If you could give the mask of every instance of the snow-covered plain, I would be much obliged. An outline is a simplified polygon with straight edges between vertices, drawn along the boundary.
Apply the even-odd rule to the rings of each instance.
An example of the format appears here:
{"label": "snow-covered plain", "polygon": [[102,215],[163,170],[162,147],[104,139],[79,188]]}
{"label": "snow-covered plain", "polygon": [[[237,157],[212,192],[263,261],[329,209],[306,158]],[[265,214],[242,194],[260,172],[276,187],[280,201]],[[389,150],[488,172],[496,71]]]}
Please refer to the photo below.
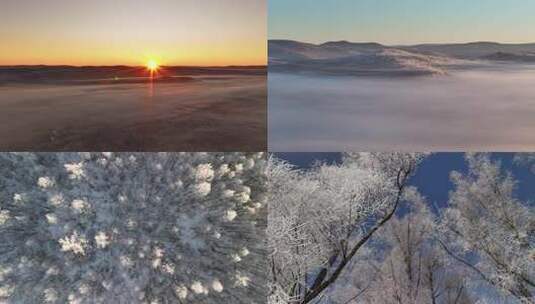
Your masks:
{"label": "snow-covered plain", "polygon": [[356,150],[465,150],[469,149],[498,151],[505,150],[523,151],[535,149],[535,85],[535,65],[514,63],[488,63],[472,68],[452,69],[445,75],[432,75],[413,77],[376,77],[277,72],[270,72],[268,79],[269,94],[268,115],[268,142],[270,151],[333,151]]}
{"label": "snow-covered plain", "polygon": [[224,69],[215,74],[177,70],[171,72],[183,76],[156,80],[152,83],[146,78],[127,77],[116,80],[112,77],[119,72],[98,68],[96,72],[86,70],[67,72],[58,67],[45,68],[29,67],[29,72],[0,67],[0,149],[6,151],[100,151],[105,150],[138,151],[260,151],[266,148],[266,82],[265,69],[239,71]]}

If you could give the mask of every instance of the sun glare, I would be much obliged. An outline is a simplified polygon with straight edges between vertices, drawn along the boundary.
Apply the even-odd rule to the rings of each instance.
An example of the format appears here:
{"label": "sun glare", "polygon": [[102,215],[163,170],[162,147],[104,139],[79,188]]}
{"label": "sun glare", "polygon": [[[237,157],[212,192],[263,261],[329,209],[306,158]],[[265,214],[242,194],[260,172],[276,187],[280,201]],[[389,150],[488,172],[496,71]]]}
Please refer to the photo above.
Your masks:
{"label": "sun glare", "polygon": [[158,63],[154,60],[152,59],[148,61],[146,65],[148,70],[152,72],[156,71],[159,67]]}

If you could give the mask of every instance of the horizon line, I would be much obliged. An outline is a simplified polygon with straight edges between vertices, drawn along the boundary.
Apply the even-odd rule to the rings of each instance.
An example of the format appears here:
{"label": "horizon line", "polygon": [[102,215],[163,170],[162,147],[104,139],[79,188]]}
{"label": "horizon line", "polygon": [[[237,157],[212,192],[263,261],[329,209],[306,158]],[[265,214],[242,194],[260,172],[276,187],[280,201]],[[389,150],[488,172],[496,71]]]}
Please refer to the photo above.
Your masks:
{"label": "horizon line", "polygon": [[449,42],[431,42],[409,43],[393,43],[395,44],[373,41],[354,41],[345,39],[335,40],[326,40],[322,42],[313,42],[302,40],[293,39],[285,38],[269,38],[268,41],[273,41],[277,40],[282,41],[292,41],[311,44],[316,45],[320,45],[328,43],[339,42],[356,43],[360,43],[364,44],[367,43],[371,43],[378,44],[386,46],[405,46],[428,45],[459,45],[466,44],[487,43],[507,45],[518,45],[535,44],[535,41],[531,42],[503,42],[484,40],[477,41]]}
{"label": "horizon line", "polygon": [[[146,69],[146,66],[142,65],[127,65],[123,64],[111,65],[82,65],[60,64],[0,64],[0,67],[69,67],[78,68],[101,67],[120,67],[139,68]],[[160,65],[159,68],[223,68],[246,67],[267,67],[267,64],[259,65],[252,64],[250,65],[197,65]]]}

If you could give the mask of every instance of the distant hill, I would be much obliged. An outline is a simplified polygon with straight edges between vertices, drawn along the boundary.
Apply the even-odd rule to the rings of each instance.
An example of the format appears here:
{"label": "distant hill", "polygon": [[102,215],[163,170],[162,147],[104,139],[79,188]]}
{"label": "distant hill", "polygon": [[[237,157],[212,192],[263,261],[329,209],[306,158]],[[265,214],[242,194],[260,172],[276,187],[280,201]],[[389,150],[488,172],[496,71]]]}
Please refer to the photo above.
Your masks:
{"label": "distant hill", "polygon": [[[34,65],[19,65],[15,66],[0,66],[0,84],[11,83],[31,83],[80,84],[111,83],[115,84],[122,83],[133,83],[146,81],[150,74],[145,67],[117,66],[68,66],[64,65],[60,66]],[[160,82],[176,82],[193,80],[193,76],[222,75],[265,75],[267,71],[266,66],[239,66],[217,67],[195,67],[173,66],[161,66],[154,80]]]}
{"label": "distant hill", "polygon": [[269,58],[280,58],[284,60],[289,59],[323,59],[336,58],[357,55],[364,53],[373,53],[384,49],[385,47],[380,44],[374,43],[353,43],[345,41],[333,42],[329,42],[319,45],[288,40],[269,40]]}
{"label": "distant hill", "polygon": [[425,44],[412,46],[400,47],[405,49],[422,52],[428,52],[437,53],[449,56],[466,59],[477,59],[484,58],[497,53],[507,53],[517,55],[521,55],[527,53],[535,53],[535,43],[525,44],[503,44],[492,42],[472,42],[474,43],[454,44]]}
{"label": "distant hill", "polygon": [[276,71],[312,71],[331,74],[368,75],[378,74],[403,75],[441,74],[445,73],[441,66],[456,63],[449,58],[444,56],[424,54],[399,48],[385,46],[377,43],[353,43],[345,41],[329,42],[318,45],[285,40],[270,40],[269,45],[269,69]]}
{"label": "distant hill", "polygon": [[497,52],[492,54],[481,57],[484,59],[495,61],[503,61],[518,62],[522,62],[535,63],[535,53],[524,53],[520,54],[501,52]]}
{"label": "distant hill", "polygon": [[479,64],[481,60],[527,62],[534,62],[535,44],[519,44],[513,45],[488,42],[479,42],[463,44],[427,44],[411,46],[387,46],[374,42],[358,43],[343,41],[333,41],[320,44],[314,44],[288,40],[269,40],[269,69],[275,71],[308,72],[315,72],[331,74],[370,75],[376,74],[407,75],[445,74],[449,68],[467,66]]}

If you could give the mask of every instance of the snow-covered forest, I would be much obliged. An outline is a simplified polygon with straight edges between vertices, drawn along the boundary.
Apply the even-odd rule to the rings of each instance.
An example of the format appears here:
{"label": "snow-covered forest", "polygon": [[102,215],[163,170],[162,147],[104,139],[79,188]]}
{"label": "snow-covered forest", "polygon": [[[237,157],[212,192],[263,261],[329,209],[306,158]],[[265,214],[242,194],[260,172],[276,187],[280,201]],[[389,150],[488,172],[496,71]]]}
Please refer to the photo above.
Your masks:
{"label": "snow-covered forest", "polygon": [[[275,154],[268,156],[261,153],[0,153],[0,303],[163,303],[374,304],[418,304],[535,303],[535,213],[532,197],[535,191],[522,191],[535,183],[535,155],[518,154],[505,165],[494,154],[458,154],[462,167],[435,166],[429,160],[438,154],[402,153],[342,153],[337,161],[299,167]],[[418,180],[443,188],[433,171],[445,172],[449,185],[443,201],[438,201]]]}
{"label": "snow-covered forest", "polygon": [[265,154],[256,153],[0,153],[0,303],[233,303],[265,303],[267,282],[265,240],[266,219],[265,168]]}
{"label": "snow-covered forest", "polygon": [[[487,303],[535,303],[535,217],[533,201],[519,199],[516,194],[518,184],[513,173],[488,154],[468,154],[464,157],[467,168],[464,172],[450,171],[450,177],[453,187],[446,202],[439,208],[432,204],[411,183],[411,178],[427,155],[392,153],[346,153],[339,164],[319,164],[310,168],[297,168],[275,157],[270,158],[268,169],[268,189],[269,201],[268,226],[268,244],[271,279],[269,304],[325,303],[342,304],[371,303],[438,303],[442,304]],[[515,165],[533,167],[535,157],[520,153],[515,159]]]}

